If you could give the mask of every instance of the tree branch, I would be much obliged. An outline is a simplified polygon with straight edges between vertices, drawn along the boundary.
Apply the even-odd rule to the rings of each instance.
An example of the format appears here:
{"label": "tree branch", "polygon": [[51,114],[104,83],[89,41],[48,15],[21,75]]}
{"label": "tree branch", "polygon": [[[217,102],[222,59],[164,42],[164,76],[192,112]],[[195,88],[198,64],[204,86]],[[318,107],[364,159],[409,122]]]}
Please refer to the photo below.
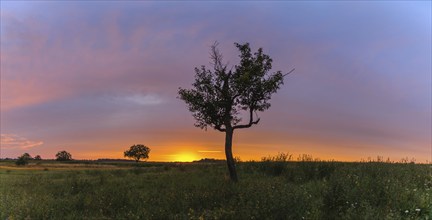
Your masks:
{"label": "tree branch", "polygon": [[233,129],[237,129],[248,128],[255,124],[258,124],[260,120],[260,118],[258,118],[255,122],[253,119],[253,108],[251,108],[250,111],[250,120],[248,124],[241,125],[237,125],[233,127]]}
{"label": "tree branch", "polygon": [[214,65],[214,69],[215,71],[224,73],[226,69],[227,65],[225,65],[221,62],[223,62],[223,57],[221,53],[219,51],[217,47],[218,47],[219,44],[216,40],[212,46],[211,45],[210,59],[213,60],[214,63],[211,63]]}
{"label": "tree branch", "polygon": [[293,72],[294,72],[295,68],[292,69],[292,70],[285,74],[283,74],[283,78],[284,77],[288,75]]}
{"label": "tree branch", "polygon": [[221,132],[225,132],[227,130],[222,128],[221,129],[221,125],[215,125],[214,128],[219,131]]}

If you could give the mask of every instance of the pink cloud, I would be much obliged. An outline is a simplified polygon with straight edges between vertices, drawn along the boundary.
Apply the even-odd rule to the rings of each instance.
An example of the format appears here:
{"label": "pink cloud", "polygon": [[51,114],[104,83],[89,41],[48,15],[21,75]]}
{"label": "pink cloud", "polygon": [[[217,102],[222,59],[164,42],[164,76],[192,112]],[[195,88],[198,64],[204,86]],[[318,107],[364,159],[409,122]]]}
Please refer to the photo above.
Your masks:
{"label": "pink cloud", "polygon": [[[192,62],[194,56],[179,56],[180,51],[174,50],[165,42],[173,41],[178,34],[190,37],[197,31],[195,26],[184,30],[167,30],[156,32],[149,31],[155,24],[149,23],[131,27],[129,32],[122,32],[118,19],[123,15],[118,12],[107,12],[103,17],[97,33],[92,25],[79,20],[66,20],[67,27],[53,29],[52,25],[39,19],[31,19],[27,17],[2,16],[6,30],[2,36],[2,44],[8,45],[2,48],[2,98],[1,111],[7,111],[18,108],[45,103],[74,96],[98,94],[121,95],[140,93],[166,93],[169,88],[177,88],[179,79],[184,79],[177,71],[182,72],[181,68],[191,66],[188,72],[192,73],[192,65],[184,65],[185,62]],[[188,54],[195,52],[192,48],[188,48]]]}
{"label": "pink cloud", "polygon": [[1,147],[4,149],[28,149],[42,145],[45,142],[41,141],[37,141],[29,140],[27,138],[14,134],[1,134]]}

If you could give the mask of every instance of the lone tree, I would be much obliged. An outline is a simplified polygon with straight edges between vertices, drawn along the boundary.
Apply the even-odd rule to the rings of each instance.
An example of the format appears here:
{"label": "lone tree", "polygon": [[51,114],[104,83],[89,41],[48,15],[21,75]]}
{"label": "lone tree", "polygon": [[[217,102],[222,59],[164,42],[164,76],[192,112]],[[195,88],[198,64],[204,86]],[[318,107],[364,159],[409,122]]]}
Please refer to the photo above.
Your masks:
{"label": "lone tree", "polygon": [[[209,126],[221,132],[225,132],[225,152],[230,179],[235,182],[238,180],[234,161],[232,153],[232,143],[234,130],[244,128],[248,128],[259,123],[260,119],[257,114],[258,111],[262,112],[270,107],[270,103],[271,95],[277,91],[283,83],[284,77],[294,71],[294,69],[284,75],[281,71],[270,73],[272,66],[272,60],[268,55],[264,54],[262,48],[252,54],[249,43],[241,44],[235,42],[235,45],[240,52],[240,64],[228,69],[227,64],[223,63],[222,56],[217,47],[218,43],[211,45],[210,59],[211,57],[212,70],[206,68],[204,65],[199,68],[195,67],[195,82],[192,84],[194,89],[179,89],[179,98],[185,101],[196,120],[195,126],[205,130]],[[242,123],[241,114],[247,114],[246,122]]]}
{"label": "lone tree", "polygon": [[130,147],[130,149],[125,151],[124,153],[124,157],[127,157],[135,159],[136,162],[139,162],[140,159],[147,159],[149,158],[150,148],[141,144],[137,144]]}
{"label": "lone tree", "polygon": [[59,161],[68,161],[72,160],[72,156],[69,152],[65,151],[60,151],[54,156],[56,156],[56,160]]}

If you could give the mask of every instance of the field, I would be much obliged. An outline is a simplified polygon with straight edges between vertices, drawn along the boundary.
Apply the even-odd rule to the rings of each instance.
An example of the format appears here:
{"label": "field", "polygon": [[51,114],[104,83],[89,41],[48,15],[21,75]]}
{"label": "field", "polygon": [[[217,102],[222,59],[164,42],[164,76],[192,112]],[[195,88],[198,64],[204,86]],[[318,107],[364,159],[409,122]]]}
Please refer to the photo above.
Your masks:
{"label": "field", "polygon": [[423,164],[371,162],[357,163],[325,162],[284,162],[274,158],[263,162],[242,162],[238,164],[239,181],[236,185],[228,180],[225,164],[220,162],[210,163],[109,163],[84,162],[62,163],[51,161],[32,162],[28,165],[21,168],[8,161],[0,161],[0,219],[432,219],[432,178],[430,174],[430,165]]}

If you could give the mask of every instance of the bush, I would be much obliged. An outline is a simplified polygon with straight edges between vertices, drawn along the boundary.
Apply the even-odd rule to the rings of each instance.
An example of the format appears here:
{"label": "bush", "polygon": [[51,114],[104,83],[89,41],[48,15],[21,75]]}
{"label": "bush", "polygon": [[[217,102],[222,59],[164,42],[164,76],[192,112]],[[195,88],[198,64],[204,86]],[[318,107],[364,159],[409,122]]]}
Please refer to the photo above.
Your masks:
{"label": "bush", "polygon": [[261,170],[266,173],[270,175],[276,176],[280,176],[286,170],[287,166],[287,162],[291,160],[292,159],[292,155],[288,153],[279,153],[275,156],[263,157],[261,161]]}
{"label": "bush", "polygon": [[15,163],[15,164],[19,166],[23,166],[28,164],[28,159],[27,159],[23,157],[19,157]]}
{"label": "bush", "polygon": [[17,163],[15,164],[21,166],[23,165],[27,165],[29,160],[33,159],[32,158],[28,153],[25,153],[19,157],[18,156],[18,160],[14,163]]}

